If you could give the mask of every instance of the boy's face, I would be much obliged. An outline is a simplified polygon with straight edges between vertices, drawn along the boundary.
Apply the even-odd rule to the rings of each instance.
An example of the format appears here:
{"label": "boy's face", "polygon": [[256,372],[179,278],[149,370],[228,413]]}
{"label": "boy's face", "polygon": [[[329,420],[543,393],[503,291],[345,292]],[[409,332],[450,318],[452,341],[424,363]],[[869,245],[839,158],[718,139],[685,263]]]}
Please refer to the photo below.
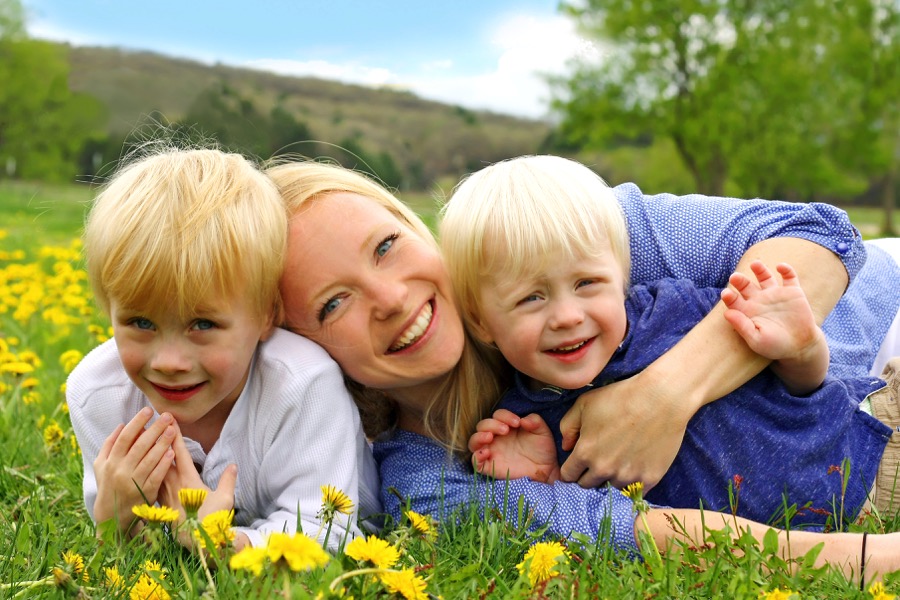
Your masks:
{"label": "boy's face", "polygon": [[481,288],[482,320],[474,327],[483,341],[494,342],[513,367],[539,383],[574,390],[590,383],[605,366],[624,338],[627,326],[624,304],[624,274],[606,242],[601,258],[583,258],[573,261],[560,257],[551,257],[549,270],[521,280],[511,280],[502,273],[485,281]]}
{"label": "boy's face", "polygon": [[231,298],[217,299],[188,318],[182,318],[167,307],[138,310],[121,306],[113,298],[110,308],[115,340],[122,364],[129,377],[147,397],[157,413],[170,412],[185,432],[215,424],[220,428],[245,385],[252,356],[259,341],[268,337],[272,331],[268,320],[259,316],[248,301],[239,294]]}

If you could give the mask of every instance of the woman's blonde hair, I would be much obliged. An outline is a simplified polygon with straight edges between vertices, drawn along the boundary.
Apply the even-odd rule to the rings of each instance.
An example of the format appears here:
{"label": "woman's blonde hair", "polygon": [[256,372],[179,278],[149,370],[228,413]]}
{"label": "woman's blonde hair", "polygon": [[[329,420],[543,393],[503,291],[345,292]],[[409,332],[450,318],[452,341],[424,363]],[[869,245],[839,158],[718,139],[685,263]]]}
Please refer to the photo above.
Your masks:
{"label": "woman's blonde hair", "polygon": [[238,289],[250,302],[260,316],[276,322],[281,321],[281,306],[278,288],[287,240],[287,213],[276,188],[261,170],[242,156],[215,149],[184,149],[164,144],[146,146],[124,162],[96,198],[87,217],[84,235],[84,248],[88,274],[98,305],[108,314],[111,300],[133,309],[170,305],[184,318],[218,296],[234,294]]}
{"label": "woman's blonde hair", "polygon": [[[464,453],[469,436],[475,429],[475,425],[497,400],[502,389],[503,362],[498,353],[480,348],[467,336],[461,358],[454,369],[445,378],[432,398],[428,399],[424,420],[425,428],[433,438],[454,451]],[[438,249],[432,232],[416,213],[377,182],[362,174],[338,165],[306,160],[294,160],[290,162],[280,162],[268,168],[267,172],[278,188],[291,216],[296,215],[318,198],[334,193],[353,193],[367,198],[390,211],[425,241]],[[366,434],[372,439],[396,426],[397,404],[385,392],[364,386],[347,378],[348,386],[358,405]]]}
{"label": "woman's blonde hair", "polygon": [[455,189],[449,201],[443,206],[440,233],[441,246],[455,293],[465,320],[469,323],[481,321],[480,291],[484,278],[524,279],[534,274],[552,269],[551,260],[600,256],[606,240],[627,278],[631,266],[627,226],[623,212],[612,191],[599,176],[582,164],[561,157],[549,156],[524,156],[494,164],[465,178]]}

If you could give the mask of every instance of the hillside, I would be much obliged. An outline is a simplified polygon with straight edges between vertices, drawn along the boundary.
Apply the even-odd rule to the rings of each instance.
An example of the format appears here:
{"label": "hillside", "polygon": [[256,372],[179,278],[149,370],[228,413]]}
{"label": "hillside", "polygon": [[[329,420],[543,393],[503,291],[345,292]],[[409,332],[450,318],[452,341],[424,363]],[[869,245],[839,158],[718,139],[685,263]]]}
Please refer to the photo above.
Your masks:
{"label": "hillside", "polygon": [[[70,47],[70,85],[74,90],[91,94],[107,105],[109,112],[108,131],[112,138],[122,138],[153,114],[160,115],[170,122],[181,121],[201,94],[211,90],[228,89],[245,102],[250,101],[257,114],[267,115],[278,105],[306,127],[312,140],[341,145],[351,139],[369,155],[386,152],[403,173],[414,175],[405,179],[422,183],[455,179],[482,164],[517,155],[536,152],[551,130],[548,123],[465,109],[422,99],[407,92],[388,89],[375,89],[312,78],[287,77],[259,71],[219,65],[212,66],[147,52],[126,51],[114,48]],[[308,144],[293,145],[292,150],[307,155],[319,155],[324,146]]]}

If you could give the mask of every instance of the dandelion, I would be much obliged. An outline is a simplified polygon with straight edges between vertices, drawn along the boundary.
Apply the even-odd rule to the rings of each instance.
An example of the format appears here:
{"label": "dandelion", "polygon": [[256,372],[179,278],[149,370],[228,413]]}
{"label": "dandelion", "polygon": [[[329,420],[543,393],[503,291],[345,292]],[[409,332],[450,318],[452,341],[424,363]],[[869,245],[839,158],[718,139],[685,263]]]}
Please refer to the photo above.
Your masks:
{"label": "dandelion", "polygon": [[428,516],[423,515],[408,509],[405,514],[413,530],[422,538],[431,541],[437,538],[437,533],[432,519]]}
{"label": "dandelion", "polygon": [[350,514],[353,508],[353,503],[345,493],[331,485],[321,485],[322,497],[322,508],[319,514],[320,518],[331,521],[336,513]]}
{"label": "dandelion", "polygon": [[759,597],[762,600],[788,600],[793,597],[797,594],[793,591],[779,588],[766,592],[760,592]]}
{"label": "dandelion", "polygon": [[140,568],[145,572],[152,573],[158,573],[160,579],[165,579],[165,572],[160,562],[150,559],[146,559]]}
{"label": "dandelion", "polygon": [[85,570],[84,559],[80,554],[68,550],[62,553],[62,557],[63,561],[71,573],[77,577],[80,576],[86,583],[88,580],[88,575]]}
{"label": "dandelion", "polygon": [[391,571],[380,574],[379,578],[390,593],[399,595],[408,600],[427,600],[428,596],[425,591],[427,584],[423,579],[415,575],[415,572],[410,568],[406,568],[400,571]]}
{"label": "dandelion", "polygon": [[148,573],[143,573],[129,591],[129,598],[132,600],[170,600],[170,596],[161,583],[153,578]]}
{"label": "dandelion", "polygon": [[188,518],[195,519],[200,508],[205,500],[207,495],[207,491],[203,489],[183,488],[178,491],[179,501],[184,508]]}
{"label": "dandelion", "polygon": [[117,566],[105,568],[105,584],[108,589],[115,590],[120,590],[125,588],[125,581],[119,572]]}
{"label": "dandelion", "polygon": [[45,427],[43,431],[43,439],[46,446],[51,449],[55,449],[65,437],[65,433],[55,420],[53,421]]}
{"label": "dandelion", "polygon": [[[234,510],[219,510],[209,514],[202,519],[199,529],[194,529],[194,535],[198,542],[201,548],[206,549],[207,540],[206,535],[215,547],[223,548],[233,541],[235,537],[235,533],[232,526]],[[206,536],[202,535],[200,529],[202,529]]]}
{"label": "dandelion", "polygon": [[319,544],[307,536],[301,533],[290,535],[283,533],[272,533],[267,540],[266,552],[270,560],[276,564],[283,560],[291,570],[296,572],[308,570],[319,566],[323,566],[329,562],[330,557]]}
{"label": "dandelion", "polygon": [[165,506],[153,506],[146,504],[132,506],[132,512],[139,518],[151,523],[169,523],[177,521],[180,515],[178,510]]}
{"label": "dandelion", "polygon": [[35,404],[40,400],[41,396],[37,391],[32,390],[25,393],[22,398],[23,403],[27,405]]}
{"label": "dandelion", "polygon": [[0,365],[0,373],[8,373],[19,376],[31,373],[34,371],[34,367],[30,363],[22,361],[16,361],[14,362],[8,362]]}
{"label": "dandelion", "polygon": [[396,564],[400,556],[398,549],[384,540],[373,535],[371,535],[366,538],[358,537],[351,541],[345,548],[345,554],[358,561],[370,563],[378,568],[387,569]]}
{"label": "dandelion", "polygon": [[26,389],[35,387],[39,384],[39,380],[34,377],[28,377],[19,384],[21,388]]}
{"label": "dandelion", "polygon": [[883,583],[879,581],[872,584],[868,589],[868,593],[872,596],[873,600],[894,600],[898,597],[896,595],[887,593],[885,587]]}
{"label": "dandelion", "polygon": [[83,358],[83,354],[77,350],[67,350],[61,354],[59,360],[60,364],[63,368],[65,373],[69,374],[81,360]]}
{"label": "dandelion", "polygon": [[527,575],[532,587],[559,574],[560,564],[565,562],[568,557],[565,547],[558,542],[538,542],[527,551],[522,562],[517,565],[520,575]]}
{"label": "dandelion", "polygon": [[267,548],[247,546],[231,557],[229,561],[229,567],[233,570],[248,570],[258,577],[261,573],[264,565],[268,556]]}
{"label": "dandelion", "polygon": [[644,529],[641,533],[641,537],[648,540],[653,551],[653,560],[656,565],[661,565],[661,556],[652,534],[648,533],[651,531],[646,519],[646,514],[649,509],[649,505],[643,497],[643,482],[635,482],[630,484],[623,490],[623,494],[632,500],[633,504],[641,519]]}

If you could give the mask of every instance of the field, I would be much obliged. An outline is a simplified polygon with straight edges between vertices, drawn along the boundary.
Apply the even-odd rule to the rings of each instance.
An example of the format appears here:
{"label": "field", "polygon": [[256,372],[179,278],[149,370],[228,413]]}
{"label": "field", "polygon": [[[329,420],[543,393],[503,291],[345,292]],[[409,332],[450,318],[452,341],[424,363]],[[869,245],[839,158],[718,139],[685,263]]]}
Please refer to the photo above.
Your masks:
{"label": "field", "polygon": [[[313,597],[570,598],[872,598],[879,590],[861,592],[838,573],[811,566],[814,555],[785,560],[771,543],[759,549],[745,539],[721,531],[659,557],[645,544],[646,562],[636,562],[612,554],[593,543],[569,543],[565,552],[555,544],[539,546],[530,571],[521,566],[537,535],[507,525],[500,515],[462,514],[458,522],[438,524],[413,520],[384,531],[380,536],[397,549],[396,557],[381,549],[368,561],[351,557],[349,550],[330,557],[298,543],[282,553],[259,558],[245,569],[220,557],[218,567],[184,551],[159,528],[125,545],[115,544],[108,534],[99,539],[83,505],[81,487],[82,460],[68,420],[64,392],[65,377],[80,357],[111,334],[107,324],[93,307],[80,258],[78,234],[92,190],[84,187],[0,183],[0,597],[7,598],[215,598]],[[869,521],[843,527],[857,530],[898,530],[897,524]],[[409,200],[421,211],[434,206],[427,194]],[[887,578],[887,591],[900,591],[900,580]],[[535,567],[541,557],[548,561],[543,570]],[[871,218],[860,210],[853,218]]]}

